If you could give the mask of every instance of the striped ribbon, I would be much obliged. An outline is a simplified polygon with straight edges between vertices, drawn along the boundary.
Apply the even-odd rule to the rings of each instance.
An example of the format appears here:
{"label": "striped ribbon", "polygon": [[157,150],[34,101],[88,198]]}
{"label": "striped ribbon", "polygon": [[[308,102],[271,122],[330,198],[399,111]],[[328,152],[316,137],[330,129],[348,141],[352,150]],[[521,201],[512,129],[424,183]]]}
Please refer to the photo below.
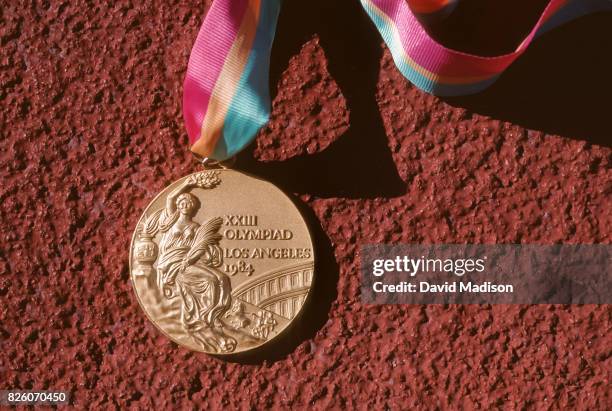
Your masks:
{"label": "striped ribbon", "polygon": [[[270,114],[269,73],[269,58],[282,0],[214,0],[201,28],[191,54],[184,84],[183,111],[192,151],[200,156],[223,160],[233,156],[251,142],[260,128],[267,123]],[[503,73],[506,68],[524,52],[536,36],[571,19],[599,10],[612,10],[612,0],[550,0],[534,27],[513,52],[495,57],[486,57],[461,52],[444,47],[427,34],[421,22],[451,12],[458,0],[359,0],[389,48],[398,70],[418,88],[438,96],[455,96],[476,93],[491,85]]]}

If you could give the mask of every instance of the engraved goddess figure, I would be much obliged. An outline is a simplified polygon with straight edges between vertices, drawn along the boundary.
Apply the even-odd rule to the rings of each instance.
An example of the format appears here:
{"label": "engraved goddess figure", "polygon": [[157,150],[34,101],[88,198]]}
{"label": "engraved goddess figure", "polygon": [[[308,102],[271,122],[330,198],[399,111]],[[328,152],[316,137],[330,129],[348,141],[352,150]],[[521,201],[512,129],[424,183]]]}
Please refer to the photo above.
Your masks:
{"label": "engraved goddess figure", "polygon": [[152,216],[157,220],[156,227],[162,235],[159,245],[159,256],[156,264],[158,285],[164,296],[170,299],[181,298],[181,321],[185,329],[192,338],[206,349],[218,352],[232,352],[236,347],[236,340],[224,333],[220,318],[231,306],[231,284],[227,275],[217,269],[222,264],[222,255],[219,243],[222,237],[218,232],[222,223],[222,218],[214,218],[202,225],[192,220],[200,205],[198,199],[188,191],[193,187],[212,188],[219,182],[215,174],[201,173],[188,178],[167,197],[165,209],[161,209]]}

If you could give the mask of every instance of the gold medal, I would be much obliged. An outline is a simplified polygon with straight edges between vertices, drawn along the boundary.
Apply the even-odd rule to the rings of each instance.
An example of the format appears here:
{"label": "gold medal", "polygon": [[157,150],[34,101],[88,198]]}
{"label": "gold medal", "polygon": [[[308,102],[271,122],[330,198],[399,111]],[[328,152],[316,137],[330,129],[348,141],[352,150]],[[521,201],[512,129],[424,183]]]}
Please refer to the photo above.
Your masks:
{"label": "gold medal", "polygon": [[257,348],[280,334],[297,317],[309,294],[313,278],[314,260],[312,241],[306,224],[293,202],[280,190],[272,184],[230,169],[211,169],[186,176],[170,185],[149,204],[139,221],[130,247],[130,273],[138,301],[148,317],[164,334],[179,344],[196,351],[218,354],[234,354]]}

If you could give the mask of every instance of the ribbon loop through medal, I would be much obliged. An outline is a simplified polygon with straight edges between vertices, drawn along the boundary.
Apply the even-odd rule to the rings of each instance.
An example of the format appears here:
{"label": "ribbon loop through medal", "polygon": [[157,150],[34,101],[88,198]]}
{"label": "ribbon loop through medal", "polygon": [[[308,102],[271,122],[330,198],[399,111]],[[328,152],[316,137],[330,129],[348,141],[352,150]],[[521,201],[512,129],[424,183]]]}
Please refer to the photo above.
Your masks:
{"label": "ribbon loop through medal", "polygon": [[[268,122],[270,113],[269,75],[269,58],[282,0],[214,0],[201,28],[191,54],[184,85],[183,113],[192,151],[202,156],[222,160],[233,156],[252,141],[260,128]],[[388,47],[399,71],[416,86],[426,92],[440,96],[456,96],[476,93],[490,86],[528,47],[537,36],[563,23],[589,13],[602,10],[612,10],[612,0],[550,0],[533,28],[513,52],[495,57],[488,57],[456,51],[445,47],[434,40],[426,31],[420,21],[449,12],[457,4],[455,0],[359,0],[365,11],[377,28]]]}

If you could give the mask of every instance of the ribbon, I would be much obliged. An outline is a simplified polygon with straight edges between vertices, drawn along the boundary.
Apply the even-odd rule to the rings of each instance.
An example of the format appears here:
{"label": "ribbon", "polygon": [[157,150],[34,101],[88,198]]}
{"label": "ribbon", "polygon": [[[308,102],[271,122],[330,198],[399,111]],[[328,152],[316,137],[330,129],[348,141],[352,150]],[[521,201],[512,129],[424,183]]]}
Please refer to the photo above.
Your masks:
{"label": "ribbon", "polygon": [[[267,123],[270,115],[269,64],[271,49],[282,0],[215,0],[202,25],[191,53],[184,83],[183,112],[192,151],[199,156],[222,160],[232,157],[254,139],[259,129]],[[421,22],[451,12],[457,0],[361,0],[362,6],[377,28],[390,51],[397,68],[406,78],[423,91],[439,96],[456,96],[476,93],[490,86],[527,48],[534,38],[558,25],[591,12],[602,10],[612,10],[612,0],[550,0],[534,27],[513,52],[495,57],[488,57],[465,53],[447,48],[435,41],[426,31]]]}
{"label": "ribbon", "polygon": [[411,11],[415,13],[419,20],[427,25],[445,18],[454,10],[458,3],[458,0],[408,0],[408,4]]}

